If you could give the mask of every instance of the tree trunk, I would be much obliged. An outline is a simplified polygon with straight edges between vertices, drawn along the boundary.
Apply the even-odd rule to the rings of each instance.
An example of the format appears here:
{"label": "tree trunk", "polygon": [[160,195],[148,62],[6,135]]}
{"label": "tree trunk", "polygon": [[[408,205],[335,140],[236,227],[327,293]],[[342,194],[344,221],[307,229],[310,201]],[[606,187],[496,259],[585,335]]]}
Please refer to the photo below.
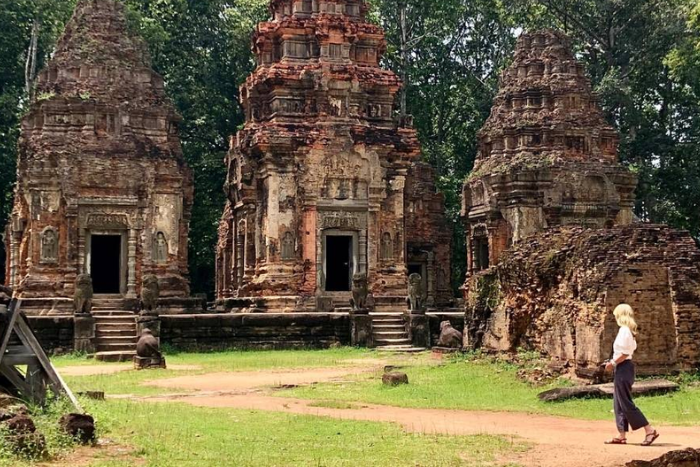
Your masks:
{"label": "tree trunk", "polygon": [[32,27],[32,31],[25,67],[25,86],[26,92],[30,99],[34,99],[34,82],[36,77],[38,48],[38,40],[41,27],[39,20],[35,20]]}

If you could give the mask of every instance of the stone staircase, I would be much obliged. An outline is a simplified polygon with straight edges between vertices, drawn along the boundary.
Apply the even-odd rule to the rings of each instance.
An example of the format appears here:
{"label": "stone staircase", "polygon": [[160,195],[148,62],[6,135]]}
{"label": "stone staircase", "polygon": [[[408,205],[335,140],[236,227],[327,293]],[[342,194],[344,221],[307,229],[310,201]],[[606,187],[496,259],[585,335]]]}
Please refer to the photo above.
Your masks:
{"label": "stone staircase", "polygon": [[377,350],[385,351],[404,352],[418,352],[426,350],[426,349],[413,346],[404,320],[405,301],[405,297],[378,297],[375,306],[375,311],[371,313],[372,321],[373,339]]}
{"label": "stone staircase", "polygon": [[96,348],[95,359],[107,362],[115,362],[130,361],[135,354],[135,348],[138,338],[137,334],[136,315],[133,311],[127,310],[123,300],[120,296],[113,297],[108,296],[96,298],[93,302],[92,313],[95,319],[96,329]]}

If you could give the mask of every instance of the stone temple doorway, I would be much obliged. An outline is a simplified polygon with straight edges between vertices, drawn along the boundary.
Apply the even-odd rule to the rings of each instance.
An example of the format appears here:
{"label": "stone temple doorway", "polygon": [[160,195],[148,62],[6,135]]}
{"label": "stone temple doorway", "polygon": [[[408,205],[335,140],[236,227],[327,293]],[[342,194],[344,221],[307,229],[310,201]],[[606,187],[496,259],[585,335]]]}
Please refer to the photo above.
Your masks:
{"label": "stone temple doorway", "polygon": [[347,292],[351,291],[352,277],[355,271],[357,247],[356,245],[357,241],[356,234],[337,231],[327,231],[324,236],[324,249],[323,253],[324,261],[325,291],[330,292]]}
{"label": "stone temple doorway", "polygon": [[123,241],[123,236],[118,234],[92,234],[90,237],[89,272],[92,276],[94,292],[96,294],[122,294],[125,283],[124,278],[124,263],[123,258],[124,254]]}

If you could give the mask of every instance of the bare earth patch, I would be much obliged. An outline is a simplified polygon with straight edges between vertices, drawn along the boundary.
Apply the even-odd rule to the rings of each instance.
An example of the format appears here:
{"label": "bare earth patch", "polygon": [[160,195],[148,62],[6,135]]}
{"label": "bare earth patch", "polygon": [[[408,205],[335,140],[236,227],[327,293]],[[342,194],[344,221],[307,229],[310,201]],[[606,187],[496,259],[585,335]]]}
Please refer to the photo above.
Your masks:
{"label": "bare earth patch", "polygon": [[348,376],[375,371],[378,367],[370,366],[363,367],[327,368],[269,371],[229,372],[215,373],[202,375],[177,377],[146,382],[145,385],[163,388],[172,388],[210,392],[215,391],[219,392],[232,391],[250,390],[262,387],[272,387],[295,386],[324,382],[339,381]]}
{"label": "bare earth patch", "polygon": [[[61,375],[70,376],[89,376],[114,374],[126,371],[133,370],[132,364],[125,364],[120,365],[116,364],[104,364],[106,365],[76,366],[70,366],[59,368],[58,370]],[[199,370],[202,368],[197,365],[168,365],[168,370],[181,371],[192,371]]]}
{"label": "bare earth patch", "polygon": [[205,407],[246,409],[332,417],[342,419],[400,423],[408,432],[455,435],[468,435],[485,434],[514,436],[534,444],[534,448],[524,453],[515,454],[504,461],[514,461],[526,466],[549,467],[606,467],[621,466],[633,459],[651,460],[670,450],[696,446],[700,443],[700,428],[663,426],[658,430],[663,434],[657,445],[645,448],[638,445],[643,439],[642,433],[638,432],[631,435],[630,440],[634,443],[627,446],[605,446],[602,441],[611,433],[612,422],[575,420],[559,417],[503,412],[479,412],[433,409],[411,409],[367,404],[349,409],[337,408],[313,407],[314,401],[273,397],[257,394],[212,396],[197,394],[190,397],[166,398],[149,398],[150,401],[166,402],[176,400],[195,406]]}
{"label": "bare earth patch", "polygon": [[263,387],[280,387],[342,380],[348,376],[378,370],[376,364],[372,366],[343,368],[323,368],[307,370],[264,371],[225,373],[179,377],[145,383],[153,386],[194,390],[194,393],[142,398],[154,402],[166,402],[179,401],[195,406],[245,409],[331,417],[341,419],[399,423],[406,431],[431,434],[464,435],[486,434],[512,436],[533,444],[533,448],[525,453],[516,453],[501,461],[536,467],[604,467],[621,466],[633,459],[651,460],[670,450],[699,446],[700,440],[700,428],[663,426],[658,430],[663,434],[657,445],[646,448],[638,445],[644,439],[641,432],[632,434],[629,446],[606,446],[602,442],[615,431],[612,421],[583,421],[551,416],[504,412],[481,412],[435,409],[415,409],[366,404],[349,407],[325,407],[317,401],[272,397],[254,390]]}
{"label": "bare earth patch", "polygon": [[57,467],[69,465],[72,467],[86,467],[93,464],[95,461],[114,462],[128,462],[130,466],[139,467],[145,465],[145,460],[137,457],[133,448],[117,444],[108,439],[100,441],[97,446],[93,447],[82,446],[77,448],[68,455],[50,462],[44,462],[36,464],[39,467]]}

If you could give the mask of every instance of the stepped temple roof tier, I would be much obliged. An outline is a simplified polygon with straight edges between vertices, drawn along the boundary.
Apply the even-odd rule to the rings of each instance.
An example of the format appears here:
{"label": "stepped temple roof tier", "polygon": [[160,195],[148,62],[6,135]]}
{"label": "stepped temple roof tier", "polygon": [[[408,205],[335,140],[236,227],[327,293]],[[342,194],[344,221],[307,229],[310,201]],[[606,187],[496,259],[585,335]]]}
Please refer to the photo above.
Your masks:
{"label": "stepped temple roof tier", "polygon": [[57,297],[61,299],[43,303],[63,304],[71,298],[76,276],[91,273],[96,293],[136,299],[144,276],[150,274],[158,275],[162,297],[179,298],[188,296],[187,241],[193,194],[192,175],[183,158],[178,131],[181,118],[166,95],[162,77],[151,69],[144,42],[128,32],[124,4],[111,0],[80,0],[57,46],[55,53],[37,79],[36,96],[22,124],[18,165],[18,182],[8,241],[8,282],[19,289],[20,297],[37,301]]}
{"label": "stepped temple roof tier", "polygon": [[479,135],[479,150],[473,172],[465,184],[463,213],[471,232],[469,271],[477,271],[497,262],[500,253],[512,243],[547,227],[571,224],[601,227],[630,224],[633,220],[634,193],[637,183],[636,176],[618,162],[619,135],[606,121],[592,90],[583,65],[574,58],[569,39],[562,32],[550,30],[522,34],[518,41],[513,64],[503,72],[491,114]]}
{"label": "stepped temple roof tier", "polygon": [[[449,270],[440,272],[438,265],[449,265],[449,239],[446,246],[418,238],[405,228],[408,218],[420,214],[408,210],[409,205],[438,211],[436,217],[443,216],[442,197],[436,193],[431,170],[418,164],[421,150],[409,118],[396,118],[395,99],[402,83],[393,72],[380,68],[379,61],[386,48],[383,30],[367,22],[364,1],[275,1],[271,3],[272,20],[258,25],[252,40],[258,66],[241,87],[241,101],[247,119],[244,128],[230,141],[227,190],[229,200],[220,227],[217,282],[219,300],[237,299],[235,307],[249,307],[243,298],[265,297],[263,308],[274,311],[325,310],[348,306],[351,278],[356,274],[367,274],[372,293],[386,300],[406,295],[406,276],[409,271],[421,271],[430,303],[450,301]],[[438,202],[415,203],[410,193],[428,193]]]}

